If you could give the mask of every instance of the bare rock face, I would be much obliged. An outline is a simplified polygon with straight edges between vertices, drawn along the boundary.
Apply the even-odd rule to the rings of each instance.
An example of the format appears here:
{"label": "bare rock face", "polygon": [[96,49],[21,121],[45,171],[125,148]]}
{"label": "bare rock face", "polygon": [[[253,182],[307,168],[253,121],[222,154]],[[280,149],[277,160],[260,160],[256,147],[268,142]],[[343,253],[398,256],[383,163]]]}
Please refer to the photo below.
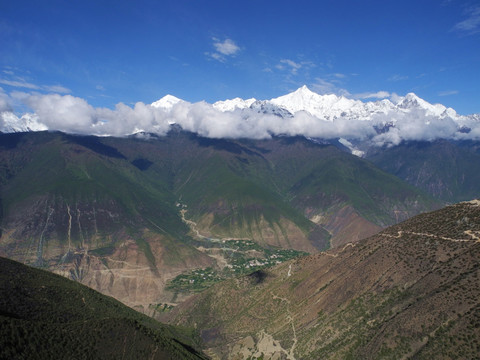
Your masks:
{"label": "bare rock face", "polygon": [[[182,261],[174,263],[164,244],[165,240],[161,236],[147,232],[144,240],[146,245],[132,239],[127,239],[111,254],[102,256],[90,255],[96,251],[73,254],[71,262],[65,263],[50,267],[52,271],[78,281],[106,295],[112,296],[127,305],[147,314],[153,313],[152,307],[160,303],[171,303],[173,294],[165,290],[166,282],[181,273],[193,269],[211,266],[213,262],[211,258],[191,249],[182,249]],[[144,246],[149,246],[148,257],[142,247]]]}
{"label": "bare rock face", "polygon": [[129,224],[119,223],[126,217],[113,202],[102,204],[83,201],[72,204],[50,196],[40,196],[31,201],[20,203],[11,217],[7,217],[0,244],[5,256],[24,263],[47,269],[84,284],[102,293],[113,297],[132,307],[147,313],[150,307],[160,303],[170,303],[174,294],[165,291],[165,282],[181,273],[191,269],[211,266],[215,261],[202,253],[166,235],[162,235],[146,229],[129,233],[123,226]]}

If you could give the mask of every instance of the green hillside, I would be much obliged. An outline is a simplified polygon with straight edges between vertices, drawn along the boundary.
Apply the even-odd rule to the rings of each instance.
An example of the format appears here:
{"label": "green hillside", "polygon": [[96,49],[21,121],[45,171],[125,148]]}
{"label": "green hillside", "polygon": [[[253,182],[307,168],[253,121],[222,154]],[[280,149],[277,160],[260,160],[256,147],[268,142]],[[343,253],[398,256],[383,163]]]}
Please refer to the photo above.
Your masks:
{"label": "green hillside", "polygon": [[480,155],[478,142],[467,141],[459,142],[453,142],[445,140],[439,140],[432,142],[406,142],[394,147],[372,151],[368,157],[371,162],[380,168],[408,182],[414,186],[430,194],[436,198],[449,202],[465,201],[480,196]]}
{"label": "green hillside", "polygon": [[78,283],[44,271],[32,268],[4,258],[0,258],[0,358],[5,359],[121,359],[137,359],[141,358],[160,359],[207,359],[197,349],[197,344],[193,342],[194,337],[191,331],[164,325],[136,312],[113,299],[102,295]]}
{"label": "green hillside", "polygon": [[[68,212],[66,207],[74,208],[79,204],[92,204],[100,210],[103,206],[114,208],[119,214],[117,219],[104,217],[100,220],[106,220],[108,232],[126,226],[134,227],[143,226],[152,228],[157,225],[173,236],[180,237],[185,234],[186,228],[175,212],[173,196],[169,193],[166,185],[159,181],[153,181],[147,177],[114,148],[104,145],[99,139],[92,137],[80,137],[46,133],[37,135],[25,134],[23,142],[9,153],[1,152],[5,156],[11,156],[4,160],[8,167],[3,171],[13,173],[2,189],[3,211],[7,215],[14,206],[31,199],[48,196],[50,205],[60,222],[55,224],[55,231],[64,231],[67,227],[64,223],[66,215],[58,218],[58,214],[64,214]],[[90,221],[86,220],[84,234],[78,233],[79,229],[73,228],[72,239],[78,240],[83,237],[91,236],[94,230],[90,228]],[[21,158],[22,162],[15,163],[16,157]]]}

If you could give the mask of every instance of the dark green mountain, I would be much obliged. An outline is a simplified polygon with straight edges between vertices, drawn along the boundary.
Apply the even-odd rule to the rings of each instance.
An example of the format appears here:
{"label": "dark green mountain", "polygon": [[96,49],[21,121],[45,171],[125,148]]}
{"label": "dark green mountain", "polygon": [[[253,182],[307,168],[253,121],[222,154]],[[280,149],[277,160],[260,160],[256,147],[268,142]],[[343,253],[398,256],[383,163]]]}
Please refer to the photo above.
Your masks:
{"label": "dark green mountain", "polygon": [[[174,171],[173,192],[188,205],[188,216],[197,222],[203,230],[215,236],[233,235],[239,237],[249,237],[268,243],[263,237],[259,220],[263,218],[274,231],[277,243],[284,246],[282,219],[289,221],[304,233],[312,232],[312,224],[304,221],[306,216],[309,220],[321,218],[320,224],[332,233],[329,222],[333,222],[340,210],[350,206],[355,213],[371,225],[384,226],[403,220],[414,214],[439,205],[413,187],[407,186],[397,178],[386,174],[360,158],[345,153],[333,146],[317,144],[302,137],[277,137],[270,140],[234,140],[201,138],[196,135],[180,131],[170,133],[168,137],[151,141],[137,140],[138,145],[129,147],[137,149],[142,146],[150,148],[145,152],[148,162],[155,163],[155,158],[169,154],[171,161],[167,166]],[[123,144],[122,153],[129,153],[127,142]],[[154,165],[147,171],[156,171]],[[113,144],[116,139],[106,139]],[[130,153],[129,157],[142,155]]]}
{"label": "dark green mountain", "polygon": [[207,359],[196,349],[197,345],[193,341],[193,332],[159,323],[148,317],[136,312],[115,300],[78,283],[45,271],[32,268],[8,259],[0,258],[0,358],[5,359],[160,359]]}
{"label": "dark green mountain", "polygon": [[447,202],[454,202],[463,201],[480,196],[480,143],[469,141],[456,142],[445,140],[438,140],[433,142],[405,142],[397,146],[389,148],[375,149],[368,154],[368,159],[378,167],[404,180],[437,198]]}
{"label": "dark green mountain", "polygon": [[385,226],[438,206],[434,200],[401,180],[380,170],[368,162],[328,145],[320,145],[301,137],[278,137],[268,140],[207,139],[174,128],[166,137],[142,134],[126,138],[106,138],[49,133],[0,134],[0,178],[1,224],[0,253],[22,262],[46,268],[79,281],[146,312],[159,306],[179,302],[176,291],[165,291],[167,282],[195,269],[212,269],[217,280],[260,264],[270,264],[279,256],[284,259],[297,253],[276,253],[283,249],[312,253],[375,233]]}

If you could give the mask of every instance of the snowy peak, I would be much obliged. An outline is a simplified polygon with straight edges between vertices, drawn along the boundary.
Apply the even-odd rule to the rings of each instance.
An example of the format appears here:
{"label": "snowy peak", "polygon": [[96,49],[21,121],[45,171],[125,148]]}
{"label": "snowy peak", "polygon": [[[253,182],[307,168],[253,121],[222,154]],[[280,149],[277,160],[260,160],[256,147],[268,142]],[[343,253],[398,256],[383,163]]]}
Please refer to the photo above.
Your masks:
{"label": "snowy peak", "polygon": [[417,95],[413,93],[409,93],[404,97],[400,98],[396,106],[400,109],[408,110],[415,109],[419,109],[424,110],[426,115],[441,117],[451,117],[453,118],[457,116],[456,112],[452,109],[448,108],[441,104],[431,104],[417,96]]}
{"label": "snowy peak", "polygon": [[0,131],[6,133],[23,132],[38,131],[42,131],[49,130],[47,126],[39,122],[38,117],[34,114],[27,113],[19,118],[14,113],[10,112],[4,112],[0,114]]}
{"label": "snowy peak", "polygon": [[264,100],[262,101],[257,100],[251,104],[250,109],[258,113],[269,114],[271,114],[282,118],[286,118],[293,117],[293,115],[286,109],[280,106],[278,106],[269,101]]}
{"label": "snowy peak", "polygon": [[151,106],[156,108],[160,108],[166,110],[170,110],[173,106],[177,104],[185,101],[176,97],[172,95],[167,95],[152,103]]}
{"label": "snowy peak", "polygon": [[311,97],[317,95],[319,95],[318,94],[310,90],[307,86],[308,85],[303,85],[303,86],[299,88],[292,93],[297,94],[303,97]]}
{"label": "snowy peak", "polygon": [[331,121],[339,117],[344,116],[351,112],[353,108],[356,112],[362,112],[363,102],[356,100],[348,99],[342,96],[338,96],[333,94],[320,95],[312,91],[305,85],[289,94],[272,99],[271,102],[276,105],[281,106],[285,108],[292,113],[300,111],[305,111],[320,119]]}
{"label": "snowy peak", "polygon": [[416,111],[421,111],[428,116],[434,116],[440,118],[444,118],[448,117],[457,120],[465,117],[460,116],[452,109],[440,104],[430,104],[413,93],[409,93],[394,102],[386,99],[376,101],[366,102],[332,94],[321,95],[314,92],[305,85],[290,93],[270,100],[257,101],[253,99],[244,100],[240,98],[216,102],[213,106],[218,110],[224,112],[228,111],[252,109],[259,113],[268,113],[284,117],[290,117],[297,112],[304,111],[321,120],[330,121],[340,118],[351,120],[372,120],[372,116],[397,113],[406,114]]}
{"label": "snowy peak", "polygon": [[418,107],[424,108],[428,108],[432,105],[430,104],[419,97],[415,94],[413,93],[409,93],[403,97],[398,100],[397,106],[400,108],[406,109]]}
{"label": "snowy peak", "polygon": [[222,112],[233,111],[237,109],[244,109],[249,107],[257,100],[253,98],[252,98],[245,100],[242,99],[237,97],[237,98],[225,100],[226,101],[218,101],[213,104],[213,107]]}
{"label": "snowy peak", "polygon": [[293,92],[270,100],[273,104],[284,107],[290,111],[290,112],[307,111],[311,110],[316,107],[321,103],[326,101],[331,102],[336,100],[336,95],[325,95],[329,97],[328,99],[311,91],[306,85],[305,85]]}

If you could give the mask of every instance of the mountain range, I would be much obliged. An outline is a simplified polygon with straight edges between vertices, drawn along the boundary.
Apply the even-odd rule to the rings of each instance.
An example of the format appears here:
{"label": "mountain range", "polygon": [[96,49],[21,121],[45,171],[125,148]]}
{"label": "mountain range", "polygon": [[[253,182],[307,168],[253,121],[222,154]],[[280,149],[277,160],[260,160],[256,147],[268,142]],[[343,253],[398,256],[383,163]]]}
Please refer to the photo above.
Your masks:
{"label": "mountain range", "polygon": [[[425,110],[426,114],[441,118],[450,117],[458,121],[466,117],[457,114],[454,109],[446,107],[440,104],[430,104],[413,93],[409,93],[403,97],[397,97],[395,102],[385,99],[373,102],[364,102],[333,94],[320,95],[312,91],[305,85],[291,93],[270,100],[262,101],[266,104],[287,110],[291,116],[297,112],[304,111],[322,120],[332,121],[338,118],[343,117],[352,120],[369,120],[376,114],[387,114],[392,111],[407,113],[417,109]],[[253,98],[246,100],[239,98],[230,100],[220,101],[213,104],[215,108],[221,111],[233,111],[237,109],[244,109],[251,108],[258,100]],[[174,101],[179,101],[179,99],[175,100],[170,96],[151,104],[157,106],[162,106],[167,103],[167,98]]]}
{"label": "mountain range", "polygon": [[[132,108],[120,102],[114,110],[94,108],[81,99],[69,95],[63,96],[47,95],[35,99],[37,112],[24,114],[20,117],[7,111],[0,114],[0,132],[56,130],[87,135],[116,136],[125,136],[140,132],[154,133],[158,135],[166,135],[171,124],[175,123],[185,130],[210,138],[243,138],[264,139],[276,135],[301,136],[324,139],[342,139],[356,155],[361,155],[372,146],[397,145],[403,141],[447,139],[452,140],[478,140],[480,128],[480,114],[460,115],[453,109],[440,104],[431,104],[412,93],[402,96],[393,95],[388,99],[366,102],[333,94],[319,95],[304,86],[291,93],[269,100],[243,99],[237,98],[209,104],[205,102],[190,103],[169,94],[149,105],[139,102]],[[64,120],[68,113],[68,121]]]}
{"label": "mountain range", "polygon": [[329,144],[320,144],[301,137],[279,137],[263,140],[208,139],[172,126],[168,136],[141,134],[125,138],[82,136],[51,132],[0,134],[0,197],[2,206],[1,221],[0,253],[21,262],[49,269],[81,282],[146,312],[155,312],[158,304],[175,304],[184,296],[183,287],[170,284],[177,276],[193,276],[194,269],[208,269],[215,281],[246,271],[254,264],[267,264],[302,253],[314,253],[374,234],[384,227],[440,206],[440,202],[396,177],[379,169],[369,162]]}

